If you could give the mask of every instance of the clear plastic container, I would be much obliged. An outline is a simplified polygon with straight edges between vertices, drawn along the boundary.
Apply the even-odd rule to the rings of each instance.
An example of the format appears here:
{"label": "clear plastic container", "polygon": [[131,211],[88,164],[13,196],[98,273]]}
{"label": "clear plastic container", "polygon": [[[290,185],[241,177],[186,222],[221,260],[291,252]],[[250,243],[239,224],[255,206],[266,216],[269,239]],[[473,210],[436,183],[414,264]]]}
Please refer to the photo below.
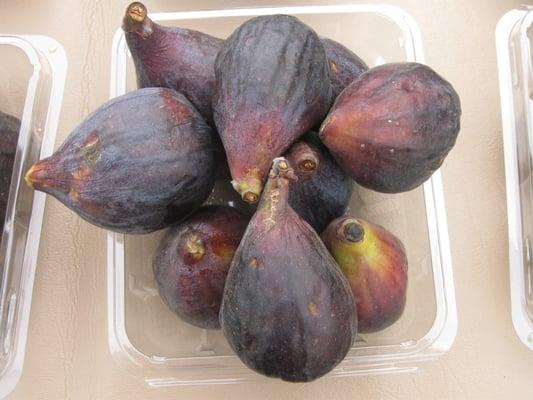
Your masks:
{"label": "clear plastic container", "polygon": [[12,173],[8,200],[0,247],[0,273],[1,277],[0,298],[0,398],[6,397],[15,387],[20,377],[23,363],[34,279],[45,200],[45,195],[30,189],[24,182],[24,174],[34,162],[51,154],[53,149],[64,86],[67,64],[64,50],[55,40],[42,36],[21,36],[0,34],[0,110],[18,118],[21,122]]}
{"label": "clear plastic container", "polygon": [[532,246],[533,236],[533,182],[532,178],[533,124],[533,54],[532,50],[533,30],[533,7],[525,7],[520,9],[511,10],[500,19],[496,32],[496,42],[498,61],[505,159],[509,242],[510,286],[513,323],[517,334],[525,345],[533,350],[533,250]]}
{"label": "clear plastic container", "polygon": [[[379,333],[361,335],[343,362],[327,376],[377,374],[413,370],[418,368],[422,360],[434,358],[447,351],[453,343],[457,327],[455,300],[445,209],[440,173],[436,172],[423,187],[410,192],[396,195],[387,195],[360,189],[354,192],[351,208],[355,214],[384,225],[402,239],[406,247],[409,260],[409,285],[405,312],[397,323]],[[161,233],[139,236],[108,233],[108,328],[110,349],[116,360],[133,374],[153,386],[158,386],[237,382],[250,379],[264,379],[244,366],[232,352],[220,331],[206,331],[184,324],[168,310],[158,295],[152,272],[152,258]],[[226,38],[239,24],[253,16],[278,13],[295,15],[313,28],[321,35],[337,40],[352,49],[371,66],[394,61],[423,61],[421,36],[415,21],[398,7],[372,5],[332,5],[272,8],[233,9],[152,14],[150,18],[163,24],[195,29]],[[135,89],[135,73],[122,31],[118,29],[112,47],[111,98]],[[219,195],[216,200],[225,199]]]}

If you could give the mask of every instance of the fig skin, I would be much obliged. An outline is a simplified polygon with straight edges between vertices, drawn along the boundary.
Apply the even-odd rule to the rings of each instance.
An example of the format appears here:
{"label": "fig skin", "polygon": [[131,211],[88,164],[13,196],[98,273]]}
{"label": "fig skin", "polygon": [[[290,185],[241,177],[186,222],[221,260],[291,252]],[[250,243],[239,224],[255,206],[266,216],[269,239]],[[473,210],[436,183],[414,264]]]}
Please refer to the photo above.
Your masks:
{"label": "fig skin", "polygon": [[232,207],[214,205],[202,207],[186,220],[170,228],[161,241],[153,263],[154,274],[160,295],[169,308],[184,321],[203,329],[219,329],[219,311],[226,278],[233,257],[248,223],[248,218]]}
{"label": "fig skin", "polygon": [[342,168],[360,185],[380,192],[395,193],[411,190],[422,184],[440,167],[444,159],[455,143],[460,127],[461,110],[459,97],[452,86],[427,66],[416,63],[392,63],[373,68],[363,74],[340,94],[320,129],[320,137]]}
{"label": "fig skin", "polygon": [[324,243],[337,262],[350,284],[356,302],[359,333],[365,333],[376,332],[389,326],[399,319],[404,310],[408,280],[408,262],[403,244],[398,238],[381,226],[350,216],[346,216],[337,219],[331,223],[322,235]]}
{"label": "fig skin", "polygon": [[270,15],[252,18],[240,26],[224,43],[216,58],[215,65],[216,86],[213,101],[215,123],[224,145],[235,189],[245,201],[252,203],[257,202],[273,158],[281,156],[294,141],[322,120],[331,106],[332,92],[325,50],[317,34],[311,29],[294,17],[285,15]]}
{"label": "fig skin", "polygon": [[195,30],[160,25],[152,21],[147,15],[147,9],[142,3],[134,2],[127,7],[123,22],[122,29],[124,30],[127,43],[133,58],[137,75],[138,88],[151,87],[165,87],[176,90],[185,95],[209,124],[213,125],[212,112],[212,95],[215,87],[214,64],[216,56],[222,45],[223,40]]}
{"label": "fig skin", "polygon": [[257,211],[248,226],[234,257],[226,282],[220,316],[223,333],[234,351],[247,366],[264,375],[292,382],[304,382],[316,379],[332,370],[345,356],[350,348],[356,335],[356,308],[348,282],[314,230],[292,210],[288,202],[289,180],[294,178],[294,173],[286,159],[276,158]]}
{"label": "fig skin", "polygon": [[369,69],[366,63],[358,56],[353,52],[341,44],[331,39],[323,38],[321,40],[324,46],[329,66],[330,82],[331,80],[333,91],[333,98],[337,98],[340,93],[352,82],[360,76],[361,74]]}
{"label": "fig skin", "polygon": [[188,100],[182,95],[167,88],[147,88],[134,91],[109,101],[91,114],[72,132],[53,155],[34,164],[27,173],[25,179],[30,186],[53,196],[90,223],[117,232],[137,234],[151,232],[169,226],[190,214],[206,200],[214,186],[214,170],[213,143],[210,128]]}
{"label": "fig skin", "polygon": [[0,111],[0,221],[4,224],[5,220],[10,189],[13,166],[16,152],[20,128],[20,119]]}
{"label": "fig skin", "polygon": [[316,132],[310,132],[297,142],[293,144],[284,155],[293,167],[298,180],[290,181],[289,204],[297,213],[319,233],[323,231],[331,221],[345,213],[351,197],[353,188],[353,182],[336,163],[326,148],[319,140]]}

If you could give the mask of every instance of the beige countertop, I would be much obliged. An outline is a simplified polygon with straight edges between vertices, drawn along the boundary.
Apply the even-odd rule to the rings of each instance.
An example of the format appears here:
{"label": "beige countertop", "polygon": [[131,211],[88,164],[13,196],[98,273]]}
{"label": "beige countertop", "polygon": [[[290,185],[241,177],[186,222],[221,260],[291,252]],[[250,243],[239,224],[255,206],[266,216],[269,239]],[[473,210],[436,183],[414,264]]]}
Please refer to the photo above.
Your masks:
{"label": "beige countertop", "polygon": [[[505,192],[502,141],[494,34],[497,21],[508,10],[519,5],[519,1],[389,0],[414,16],[422,31],[427,63],[452,82],[461,96],[463,112],[462,127],[457,144],[442,168],[447,208],[455,281],[459,327],[455,343],[448,353],[436,361],[424,363],[421,370],[410,374],[327,379],[308,384],[287,384],[271,380],[250,384],[152,389],[118,367],[112,358],[107,345],[105,232],[81,220],[54,199],[47,199],[33,299],[24,372],[11,399],[224,399],[385,399],[501,399],[508,397],[530,399],[533,391],[533,354],[519,341],[513,329],[510,309]],[[65,94],[56,147],[79,121],[108,98],[111,41],[128,1],[83,0],[69,2],[56,0],[38,1],[1,1],[3,32],[45,34],[56,38],[67,50],[69,65]],[[151,12],[245,5],[266,5],[267,1],[198,0],[194,2],[147,0]],[[289,4],[309,4],[314,2],[277,2]]]}

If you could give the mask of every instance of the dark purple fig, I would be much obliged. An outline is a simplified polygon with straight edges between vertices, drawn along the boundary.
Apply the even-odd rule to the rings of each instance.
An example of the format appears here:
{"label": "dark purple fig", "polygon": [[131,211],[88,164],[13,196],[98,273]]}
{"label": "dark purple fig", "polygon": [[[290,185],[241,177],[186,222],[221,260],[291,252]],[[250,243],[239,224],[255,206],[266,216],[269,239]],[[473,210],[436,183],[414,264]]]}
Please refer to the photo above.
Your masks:
{"label": "dark purple fig", "polygon": [[290,182],[289,204],[297,213],[319,233],[323,231],[332,220],[344,214],[348,206],[352,192],[353,182],[341,169],[336,163],[325,147],[319,140],[315,132],[310,132],[297,142],[293,144],[284,155],[293,167],[298,179]]}
{"label": "dark purple fig", "polygon": [[356,310],[352,294],[347,281],[315,231],[293,211],[288,202],[290,180],[295,178],[294,172],[285,158],[276,158],[257,211],[250,222],[234,257],[227,279],[220,314],[221,325],[225,336],[234,351],[247,366],[264,375],[294,382],[311,381],[331,371],[347,354],[356,335]]}
{"label": "dark purple fig", "polygon": [[427,66],[416,63],[394,63],[376,67],[364,73],[344,90],[335,102],[320,130],[320,137],[342,168],[360,185],[380,192],[395,193],[414,189],[430,177],[434,171],[440,167],[444,159],[455,143],[460,127],[461,110],[459,97],[452,86]]}
{"label": "dark purple fig", "polygon": [[323,233],[324,242],[335,259],[349,282],[356,302],[359,332],[364,333],[373,332],[386,328],[397,320],[403,312],[405,306],[408,277],[408,263],[404,247],[401,241],[381,226],[356,218],[346,216],[333,221]]}
{"label": "dark purple fig", "polygon": [[[157,24],[148,17],[146,8],[141,2],[134,2],[129,5],[124,16],[122,28],[135,65],[138,88],[153,87],[164,87],[176,90],[185,95],[205,119],[207,123],[214,127],[212,105],[212,99],[215,85],[214,62],[223,40],[198,31],[176,27],[169,27]],[[221,179],[230,179],[230,174],[223,146],[217,132],[212,130],[216,146],[215,158],[217,167],[217,177]]]}
{"label": "dark purple fig", "polygon": [[328,78],[329,72],[324,47],[314,31],[294,17],[283,15],[272,15],[253,18],[241,25],[224,43],[215,61],[216,87],[214,98],[214,119],[226,151],[234,187],[246,202],[257,202],[273,158],[282,155],[290,144],[324,118],[331,103],[331,85]]}
{"label": "dark purple fig", "polygon": [[353,52],[341,44],[331,39],[325,38],[321,38],[322,42],[324,46],[329,66],[330,80],[332,84],[333,92],[333,98],[335,98],[352,82],[356,79],[364,72],[368,70],[368,67],[364,61]]}
{"label": "dark purple fig", "polygon": [[219,311],[227,274],[232,260],[247,225],[248,219],[234,208],[223,206],[207,206],[200,209],[184,221],[170,228],[161,241],[154,260],[153,268],[160,295],[169,308],[183,320],[198,327],[208,329],[219,329]]}
{"label": "dark purple fig", "polygon": [[26,182],[35,189],[52,195],[89,222],[110,230],[127,233],[145,233],[161,229],[186,217],[202,204],[211,192],[214,182],[214,171],[213,142],[210,128],[188,100],[182,95],[172,90],[163,88],[148,88],[135,91],[108,101],[90,115],[76,128],[53,155],[33,165],[26,175]]}
{"label": "dark purple fig", "polygon": [[20,126],[20,120],[13,116],[7,114],[0,111],[0,221],[4,224],[5,219],[9,194],[12,174],[13,165],[17,148]]}
{"label": "dark purple fig", "polygon": [[147,9],[142,3],[134,2],[128,6],[123,21],[122,27],[125,32],[126,40],[132,55],[136,68],[138,87],[165,87],[177,90],[187,97],[208,123],[212,124],[212,95],[215,87],[214,62],[223,40],[197,31],[175,27],[162,26],[152,21],[147,15]]}

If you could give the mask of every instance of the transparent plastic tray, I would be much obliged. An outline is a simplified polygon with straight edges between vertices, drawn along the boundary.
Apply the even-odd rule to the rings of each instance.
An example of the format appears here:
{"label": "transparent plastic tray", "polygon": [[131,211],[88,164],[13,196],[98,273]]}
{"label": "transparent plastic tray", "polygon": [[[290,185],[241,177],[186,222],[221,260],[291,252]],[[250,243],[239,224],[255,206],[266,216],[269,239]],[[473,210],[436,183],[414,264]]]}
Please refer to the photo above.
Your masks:
{"label": "transparent plastic tray", "polygon": [[496,32],[496,42],[498,61],[506,173],[509,246],[510,287],[513,323],[517,334],[525,345],[533,350],[533,250],[532,246],[533,236],[533,182],[532,178],[533,166],[532,154],[533,148],[533,63],[532,55],[533,25],[533,7],[525,7],[521,9],[511,10],[500,19]]}
{"label": "transparent plastic tray", "polygon": [[[373,374],[414,370],[420,366],[420,361],[433,358],[447,351],[454,341],[457,327],[455,300],[445,209],[440,173],[436,172],[423,188],[397,195],[385,195],[361,189],[355,191],[351,205],[352,213],[385,226],[401,238],[407,249],[409,261],[409,285],[405,312],[397,323],[381,332],[359,336],[355,345],[346,358],[329,376]],[[132,236],[108,233],[108,323],[109,345],[114,358],[132,373],[152,386],[158,386],[236,382],[251,379],[265,379],[247,369],[231,351],[220,331],[205,331],[183,323],[169,311],[158,296],[152,272],[152,258],[161,233],[141,236]],[[332,5],[320,6],[213,10],[206,11],[151,14],[152,19],[161,23],[200,30],[219,37],[227,37],[239,24],[253,16],[278,13],[295,15],[314,28],[319,34],[339,41],[353,50],[371,66],[394,61],[423,61],[421,36],[415,21],[398,7],[374,5]],[[135,73],[122,31],[118,30],[113,41],[111,75],[111,98],[135,89]],[[215,201],[226,200],[217,194]]]}
{"label": "transparent plastic tray", "polygon": [[37,256],[45,201],[45,195],[30,189],[24,182],[24,174],[34,162],[51,154],[53,149],[64,86],[67,64],[65,52],[55,40],[44,36],[21,36],[0,34],[0,110],[21,119],[21,124],[13,167],[7,208],[0,247],[0,273],[1,277],[0,298],[0,398],[7,396],[14,388],[20,377],[23,363]]}

